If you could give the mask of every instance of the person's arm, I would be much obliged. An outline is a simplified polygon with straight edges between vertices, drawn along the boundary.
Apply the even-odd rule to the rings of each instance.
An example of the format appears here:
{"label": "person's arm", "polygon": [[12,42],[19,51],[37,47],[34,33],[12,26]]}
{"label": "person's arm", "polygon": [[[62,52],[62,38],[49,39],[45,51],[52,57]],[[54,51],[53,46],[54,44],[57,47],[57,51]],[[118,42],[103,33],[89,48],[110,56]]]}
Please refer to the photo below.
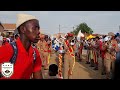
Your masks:
{"label": "person's arm", "polygon": [[33,75],[33,79],[43,79],[42,73],[41,69],[40,71],[34,72]]}
{"label": "person's arm", "polygon": [[9,44],[5,45],[4,44],[1,48],[0,46],[0,64],[5,62],[9,62],[9,61],[13,54],[13,50],[11,45]]}
{"label": "person's arm", "polygon": [[1,67],[2,63],[6,62],[10,62],[9,61],[13,54],[13,50],[11,45],[10,47],[10,44],[6,44],[8,45],[5,45],[1,47],[0,48],[0,79],[4,79],[6,78],[1,76],[3,76],[1,72]]}
{"label": "person's arm", "polygon": [[115,50],[116,52],[120,51],[117,41],[115,44],[115,47],[116,45]]}
{"label": "person's arm", "polygon": [[37,57],[35,63],[34,64],[33,75],[33,79],[43,79],[42,74],[42,70],[41,72],[42,68],[41,70],[42,64],[41,60],[40,55],[36,49],[36,51]]}

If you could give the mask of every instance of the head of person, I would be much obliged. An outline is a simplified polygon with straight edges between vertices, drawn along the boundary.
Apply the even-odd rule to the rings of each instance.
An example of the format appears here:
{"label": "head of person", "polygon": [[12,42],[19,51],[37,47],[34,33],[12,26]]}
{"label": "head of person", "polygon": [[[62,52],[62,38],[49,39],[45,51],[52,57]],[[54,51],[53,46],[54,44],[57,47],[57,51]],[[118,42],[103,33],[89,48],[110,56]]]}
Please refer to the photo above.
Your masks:
{"label": "head of person", "polygon": [[66,37],[67,39],[67,40],[71,41],[74,37],[72,33],[67,33]]}
{"label": "head of person", "polygon": [[116,37],[117,36],[111,36],[111,40],[114,40]]}
{"label": "head of person", "polygon": [[18,14],[18,19],[16,25],[16,31],[17,29],[16,33],[17,31],[20,35],[20,37],[24,38],[24,39],[34,43],[37,43],[40,39],[40,35],[39,37],[40,32],[39,29],[40,31],[39,21],[36,19],[37,18],[31,15],[23,14]]}
{"label": "head of person", "polygon": [[60,33],[59,35],[58,33],[58,39],[62,38],[61,37]]}
{"label": "head of person", "polygon": [[40,40],[42,40],[43,42],[44,38],[44,34],[40,34],[39,37],[40,35]]}
{"label": "head of person", "polygon": [[96,38],[92,38],[93,41],[96,41]]}
{"label": "head of person", "polygon": [[86,40],[88,41],[89,42],[93,39],[90,38]]}
{"label": "head of person", "polygon": [[97,35],[95,39],[97,41],[100,39]]}
{"label": "head of person", "polygon": [[58,66],[55,64],[51,64],[49,67],[49,75],[52,76],[56,76],[58,73]]}
{"label": "head of person", "polygon": [[48,41],[49,39],[48,35],[45,35],[44,37],[45,41]]}
{"label": "head of person", "polygon": [[70,43],[71,46],[74,46],[75,44],[75,40],[73,38]]}
{"label": "head of person", "polygon": [[19,34],[15,34],[14,38],[17,39],[19,38]]}
{"label": "head of person", "polygon": [[108,36],[104,37],[104,41],[103,39],[104,43],[107,43],[109,40]]}

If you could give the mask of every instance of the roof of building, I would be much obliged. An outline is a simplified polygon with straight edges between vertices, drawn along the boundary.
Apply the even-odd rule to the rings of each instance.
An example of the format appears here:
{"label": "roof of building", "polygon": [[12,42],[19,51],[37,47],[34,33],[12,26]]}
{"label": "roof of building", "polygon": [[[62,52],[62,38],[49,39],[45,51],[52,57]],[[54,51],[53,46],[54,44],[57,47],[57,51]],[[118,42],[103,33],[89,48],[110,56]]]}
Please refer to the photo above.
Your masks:
{"label": "roof of building", "polygon": [[6,23],[2,24],[4,28],[4,30],[15,30],[16,26],[16,24],[13,24]]}

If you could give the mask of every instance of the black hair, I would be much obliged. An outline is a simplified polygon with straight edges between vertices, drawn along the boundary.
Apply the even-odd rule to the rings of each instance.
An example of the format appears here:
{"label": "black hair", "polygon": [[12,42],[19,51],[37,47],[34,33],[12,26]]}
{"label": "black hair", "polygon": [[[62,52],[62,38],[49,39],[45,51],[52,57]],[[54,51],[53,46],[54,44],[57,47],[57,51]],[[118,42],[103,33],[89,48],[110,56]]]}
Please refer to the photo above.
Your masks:
{"label": "black hair", "polygon": [[17,35],[16,33],[14,37],[15,37],[16,40],[18,36],[19,37],[18,33]]}
{"label": "black hair", "polygon": [[115,35],[114,38],[115,39],[119,36]]}
{"label": "black hair", "polygon": [[45,35],[44,39],[45,37],[45,39],[48,38],[49,39],[48,35]]}
{"label": "black hair", "polygon": [[93,38],[93,40],[94,42],[96,38]]}
{"label": "black hair", "polygon": [[58,66],[55,64],[51,64],[49,67],[49,75],[52,76],[56,76],[57,73],[58,75]]}
{"label": "black hair", "polygon": [[97,39],[99,40],[100,39],[97,35],[96,38]]}
{"label": "black hair", "polygon": [[73,43],[74,43],[74,40],[70,41]]}

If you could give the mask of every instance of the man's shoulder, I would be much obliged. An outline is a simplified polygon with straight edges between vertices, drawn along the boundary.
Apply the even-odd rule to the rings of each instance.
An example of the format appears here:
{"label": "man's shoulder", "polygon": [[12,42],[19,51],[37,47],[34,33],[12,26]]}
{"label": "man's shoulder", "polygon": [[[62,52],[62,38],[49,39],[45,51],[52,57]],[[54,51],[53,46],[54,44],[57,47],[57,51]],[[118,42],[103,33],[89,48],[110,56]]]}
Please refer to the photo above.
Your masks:
{"label": "man's shoulder", "polygon": [[10,50],[9,49],[13,47],[9,44],[11,43],[8,43],[0,47],[0,49]]}
{"label": "man's shoulder", "polygon": [[[13,55],[13,49],[12,48],[12,46],[9,43],[8,44],[4,45],[2,47],[0,47],[0,55],[1,55],[1,58],[0,58],[1,62],[4,62],[10,59],[10,57]],[[3,58],[3,57],[5,57]],[[2,59],[2,60],[1,59]]]}

